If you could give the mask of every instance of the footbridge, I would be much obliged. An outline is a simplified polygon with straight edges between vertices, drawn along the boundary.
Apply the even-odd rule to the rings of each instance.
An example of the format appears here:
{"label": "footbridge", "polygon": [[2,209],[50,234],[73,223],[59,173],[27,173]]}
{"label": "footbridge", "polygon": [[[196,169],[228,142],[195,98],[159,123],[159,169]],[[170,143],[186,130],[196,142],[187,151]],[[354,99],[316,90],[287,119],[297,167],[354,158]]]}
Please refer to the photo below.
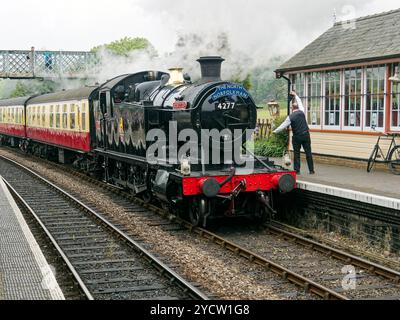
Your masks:
{"label": "footbridge", "polygon": [[30,50],[0,50],[0,78],[13,79],[27,79],[42,78],[46,79],[59,78],[86,78],[95,74],[95,70],[98,60],[95,53],[78,51],[37,51],[33,48]]}

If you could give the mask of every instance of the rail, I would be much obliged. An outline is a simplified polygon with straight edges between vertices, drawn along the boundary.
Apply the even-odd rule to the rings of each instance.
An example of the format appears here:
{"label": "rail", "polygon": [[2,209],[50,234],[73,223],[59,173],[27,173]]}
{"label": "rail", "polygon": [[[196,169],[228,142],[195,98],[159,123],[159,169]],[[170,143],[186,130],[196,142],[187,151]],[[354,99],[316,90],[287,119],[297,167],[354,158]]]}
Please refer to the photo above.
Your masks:
{"label": "rail", "polygon": [[[98,213],[87,206],[78,199],[30,169],[15,161],[4,156],[0,156],[1,159],[21,169],[26,172],[31,176],[59,194],[68,201],[93,218],[97,222],[136,252],[165,278],[172,284],[173,283],[194,300],[208,300],[208,297],[198,289],[187,281],[134,240],[105,219]],[[66,263],[88,299],[93,300],[93,295],[87,287],[74,267],[72,263],[49,231],[41,220],[24,200],[10,184],[6,182],[13,194],[17,196],[24,204],[34,216]]]}

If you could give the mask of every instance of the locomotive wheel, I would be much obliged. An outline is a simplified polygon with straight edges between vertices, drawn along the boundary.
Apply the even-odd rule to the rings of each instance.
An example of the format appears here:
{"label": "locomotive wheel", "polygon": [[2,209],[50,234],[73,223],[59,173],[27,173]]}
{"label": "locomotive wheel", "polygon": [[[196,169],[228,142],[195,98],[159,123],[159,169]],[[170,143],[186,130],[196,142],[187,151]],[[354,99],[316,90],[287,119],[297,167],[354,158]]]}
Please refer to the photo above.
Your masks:
{"label": "locomotive wheel", "polygon": [[149,192],[147,191],[143,193],[142,196],[143,201],[147,204],[151,203],[153,199],[153,195]]}
{"label": "locomotive wheel", "polygon": [[191,204],[189,214],[190,221],[194,227],[204,226],[205,228],[206,224],[205,218],[207,211],[207,204],[205,199],[203,199],[197,200],[197,199]]}
{"label": "locomotive wheel", "polygon": [[257,225],[263,225],[271,221],[272,219],[272,215],[270,211],[266,208],[265,207],[261,207],[258,213],[254,215],[254,221],[255,221]]}

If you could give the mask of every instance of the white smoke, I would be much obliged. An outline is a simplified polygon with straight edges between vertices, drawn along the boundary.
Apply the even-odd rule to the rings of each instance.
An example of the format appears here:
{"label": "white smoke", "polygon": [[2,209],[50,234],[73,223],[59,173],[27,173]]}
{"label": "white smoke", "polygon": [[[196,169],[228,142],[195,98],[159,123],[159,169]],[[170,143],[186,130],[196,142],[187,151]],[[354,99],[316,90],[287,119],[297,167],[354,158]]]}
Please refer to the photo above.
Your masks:
{"label": "white smoke", "polygon": [[168,69],[178,67],[184,68],[184,72],[189,74],[194,79],[198,79],[200,75],[200,66],[196,61],[199,57],[209,55],[218,55],[223,57],[227,60],[223,68],[223,75],[224,79],[239,78],[248,74],[248,66],[254,62],[246,53],[239,51],[233,51],[230,44],[230,39],[227,33],[222,33],[216,34],[206,37],[193,33],[190,34],[179,34],[174,48],[171,52],[155,54],[151,51],[147,50],[136,50],[125,56],[116,55],[105,49],[101,50],[98,54],[100,62],[96,69],[96,81],[100,83],[119,75],[148,70],[168,71]]}
{"label": "white smoke", "polygon": [[[160,54],[156,57],[150,57],[144,52],[135,52],[128,57],[116,57],[106,52],[101,53],[103,64],[99,76],[99,80],[106,80],[114,76],[121,74],[153,69],[165,71],[172,67],[183,67],[194,78],[198,77],[200,69],[196,61],[200,56],[211,55],[220,55],[226,60],[223,66],[223,79],[242,78],[256,68],[271,67],[271,58],[282,57],[280,61],[293,55],[332,26],[335,12],[338,20],[348,18],[348,7],[352,8],[351,12],[356,17],[388,10],[398,6],[396,1],[390,0],[369,1],[361,0],[335,0],[325,1],[305,0],[301,1],[285,0],[277,1],[255,0],[204,0],[200,1],[178,0],[171,1],[155,0],[130,0],[130,6],[126,6],[127,11],[139,9],[148,22],[147,26],[152,36],[148,37]],[[159,35],[153,35],[156,29]],[[146,34],[134,34],[141,36]]]}

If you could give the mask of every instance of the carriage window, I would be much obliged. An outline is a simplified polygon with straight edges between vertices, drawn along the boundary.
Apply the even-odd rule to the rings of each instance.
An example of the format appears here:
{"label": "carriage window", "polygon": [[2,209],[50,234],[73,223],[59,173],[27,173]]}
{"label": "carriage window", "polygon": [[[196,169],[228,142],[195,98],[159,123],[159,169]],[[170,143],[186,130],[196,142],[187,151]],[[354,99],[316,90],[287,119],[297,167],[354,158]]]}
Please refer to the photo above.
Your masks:
{"label": "carriage window", "polygon": [[32,125],[35,125],[36,123],[36,107],[33,107],[32,110]]}
{"label": "carriage window", "polygon": [[75,106],[76,105],[72,104],[70,106],[70,129],[75,129],[75,118],[76,120],[75,111]]}
{"label": "carriage window", "polygon": [[86,103],[82,103],[81,120],[82,118],[81,123],[82,131],[86,131]]}
{"label": "carriage window", "polygon": [[36,122],[37,126],[40,126],[40,116],[41,116],[40,112],[40,108],[39,105],[36,109]]}
{"label": "carriage window", "polygon": [[42,126],[45,127],[46,125],[46,117],[45,106],[42,106]]}
{"label": "carriage window", "polygon": [[67,116],[68,118],[67,109],[67,105],[63,105],[63,110],[62,125],[63,129],[67,129]]}
{"label": "carriage window", "polygon": [[0,108],[0,123],[2,123],[2,120],[3,110],[4,109]]}
{"label": "carriage window", "polygon": [[49,118],[50,123],[49,124],[50,128],[53,128],[54,126],[54,107],[52,104],[50,107],[50,120]]}
{"label": "carriage window", "polygon": [[40,126],[41,122],[41,108],[39,105],[36,110],[36,116],[37,126]]}
{"label": "carriage window", "polygon": [[56,107],[56,128],[60,128],[60,107],[58,104]]}

